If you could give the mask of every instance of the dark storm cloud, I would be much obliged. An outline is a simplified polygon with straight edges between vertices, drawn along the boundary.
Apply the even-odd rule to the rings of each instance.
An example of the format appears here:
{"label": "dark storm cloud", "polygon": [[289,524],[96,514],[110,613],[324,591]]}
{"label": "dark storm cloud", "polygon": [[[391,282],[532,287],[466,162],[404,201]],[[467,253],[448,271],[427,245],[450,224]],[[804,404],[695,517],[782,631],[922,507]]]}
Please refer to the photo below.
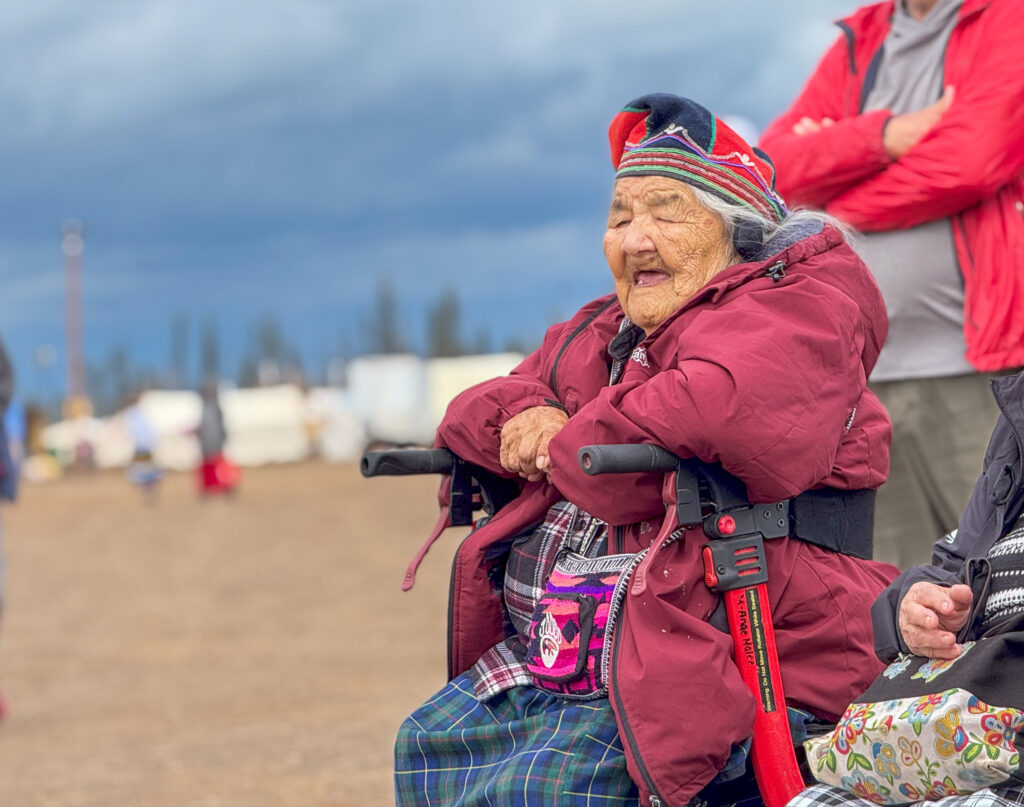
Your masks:
{"label": "dark storm cloud", "polygon": [[[0,42],[8,68],[0,77],[0,166],[0,328],[22,357],[38,342],[61,342],[59,223],[69,215],[84,219],[88,350],[102,354],[115,339],[132,339],[137,355],[166,356],[167,320],[179,309],[223,318],[223,329],[241,331],[258,314],[272,310],[306,334],[336,334],[337,322],[358,320],[382,273],[394,280],[414,341],[421,308],[445,285],[459,285],[471,314],[503,334],[538,333],[551,314],[568,315],[576,304],[608,287],[599,244],[610,177],[604,130],[614,110],[635,96],[651,90],[684,91],[721,113],[742,114],[761,126],[790,99],[834,32],[829,22],[853,4],[836,2],[763,4],[748,0],[712,4],[644,0],[629,7],[605,2],[486,4],[461,0],[430,4],[396,0],[363,4],[301,0],[119,1],[88,3],[54,0],[8,8],[0,18]],[[543,299],[553,291],[564,311]]]}

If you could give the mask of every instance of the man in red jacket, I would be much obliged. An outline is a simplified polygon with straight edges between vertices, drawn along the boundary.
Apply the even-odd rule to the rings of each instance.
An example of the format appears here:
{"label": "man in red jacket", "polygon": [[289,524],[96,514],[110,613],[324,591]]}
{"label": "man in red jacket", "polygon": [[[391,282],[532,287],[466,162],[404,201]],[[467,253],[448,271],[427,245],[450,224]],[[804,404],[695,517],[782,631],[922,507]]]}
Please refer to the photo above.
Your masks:
{"label": "man in red jacket", "polygon": [[953,529],[968,497],[998,412],[987,389],[990,374],[1024,364],[1024,131],[1024,7],[1016,0],[904,0],[866,6],[838,24],[843,34],[829,50],[791,108],[766,130],[761,143],[777,164],[777,186],[790,205],[822,208],[863,233],[855,243],[880,285],[889,312],[890,334],[870,381],[894,420],[890,481],[878,493],[875,540],[876,556],[904,567],[927,562],[934,538]]}

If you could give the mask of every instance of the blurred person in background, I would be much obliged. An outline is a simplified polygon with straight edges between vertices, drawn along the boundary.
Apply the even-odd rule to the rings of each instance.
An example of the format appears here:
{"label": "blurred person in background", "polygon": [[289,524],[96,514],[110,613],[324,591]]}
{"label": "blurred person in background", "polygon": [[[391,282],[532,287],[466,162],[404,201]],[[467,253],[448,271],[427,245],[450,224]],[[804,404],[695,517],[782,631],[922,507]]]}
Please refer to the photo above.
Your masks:
{"label": "blurred person in background", "polygon": [[[12,458],[5,427],[6,412],[12,400],[14,385],[14,377],[12,364],[1,339],[0,341],[0,505],[5,501],[14,501],[17,490],[17,468]],[[0,617],[2,617],[4,598],[3,528],[2,512],[0,514]],[[0,721],[6,713],[6,704],[1,691],[0,693]]]}
{"label": "blurred person in background", "polygon": [[843,34],[826,54],[792,106],[764,132],[760,143],[775,159],[780,191],[792,205],[820,208],[862,232],[853,242],[878,281],[889,311],[890,334],[869,381],[893,420],[892,470],[877,499],[875,557],[905,567],[928,562],[932,541],[955,528],[981,464],[988,437],[1000,412],[987,387],[993,374],[1004,374],[1024,364],[1024,28],[1024,14],[1018,0],[896,0],[863,7],[838,24]]}
{"label": "blurred person in background", "polygon": [[[661,473],[590,477],[578,466],[577,451],[589,443],[652,444],[720,466],[743,482],[751,502],[772,502],[825,488],[847,529],[860,513],[858,537],[870,541],[870,491],[885,479],[890,422],[865,381],[885,336],[884,301],[865,266],[826,217],[805,211],[791,215],[774,189],[772,163],[702,106],[674,95],[649,95],[628,104],[613,120],[609,135],[615,179],[603,246],[615,292],[586,304],[570,321],[553,326],[538,349],[508,375],[474,386],[453,399],[438,430],[437,444],[494,473],[524,480],[521,495],[468,537],[457,551],[452,579],[448,685],[404,721],[396,745],[396,796],[398,804],[638,804],[686,804],[721,773],[732,782],[743,774],[756,704],[737,667],[720,597],[705,584],[701,530],[657,540],[657,525],[665,514]],[[773,619],[789,704],[830,720],[882,669],[872,651],[868,608],[897,570],[888,566],[838,551],[798,534],[765,543]],[[629,582],[611,592],[607,575]]]}
{"label": "blurred person in background", "polygon": [[145,502],[150,503],[155,502],[163,472],[155,463],[154,458],[157,440],[157,434],[149,418],[140,405],[141,394],[135,396],[132,402],[123,412],[124,424],[133,448],[133,458],[126,472],[127,478],[141,489]]}
{"label": "blurred person in background", "polygon": [[223,454],[227,436],[222,409],[220,405],[217,380],[207,380],[201,387],[201,409],[200,420],[196,430],[201,456],[201,463],[198,470],[199,493],[204,496],[221,493],[230,493],[234,491],[239,476],[237,467],[228,461]]}

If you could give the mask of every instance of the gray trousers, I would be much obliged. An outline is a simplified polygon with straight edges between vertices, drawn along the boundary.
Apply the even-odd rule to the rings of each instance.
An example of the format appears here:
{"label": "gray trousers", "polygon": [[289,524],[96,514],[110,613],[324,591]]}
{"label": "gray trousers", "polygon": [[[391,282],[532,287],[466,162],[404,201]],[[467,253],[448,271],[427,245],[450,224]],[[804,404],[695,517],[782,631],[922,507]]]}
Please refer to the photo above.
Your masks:
{"label": "gray trousers", "polygon": [[890,476],[877,493],[873,558],[896,565],[902,570],[910,566],[930,563],[933,543],[955,528],[982,468],[985,450],[999,412],[988,381],[997,374],[976,374],[872,383],[871,387],[888,411],[893,423]]}

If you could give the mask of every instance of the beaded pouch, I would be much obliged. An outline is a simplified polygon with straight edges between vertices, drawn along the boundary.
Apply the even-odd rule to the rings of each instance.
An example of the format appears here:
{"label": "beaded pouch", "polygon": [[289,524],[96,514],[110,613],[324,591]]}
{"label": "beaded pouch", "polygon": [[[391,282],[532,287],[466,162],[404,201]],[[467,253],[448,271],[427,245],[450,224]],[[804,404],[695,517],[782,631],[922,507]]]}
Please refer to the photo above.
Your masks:
{"label": "beaded pouch", "polygon": [[606,695],[607,667],[608,661],[606,652],[629,574],[640,556],[635,554],[612,555],[591,559],[574,552],[563,552],[558,558],[534,613],[530,628],[526,667],[533,676],[535,686],[565,696],[580,698],[594,698]]}

